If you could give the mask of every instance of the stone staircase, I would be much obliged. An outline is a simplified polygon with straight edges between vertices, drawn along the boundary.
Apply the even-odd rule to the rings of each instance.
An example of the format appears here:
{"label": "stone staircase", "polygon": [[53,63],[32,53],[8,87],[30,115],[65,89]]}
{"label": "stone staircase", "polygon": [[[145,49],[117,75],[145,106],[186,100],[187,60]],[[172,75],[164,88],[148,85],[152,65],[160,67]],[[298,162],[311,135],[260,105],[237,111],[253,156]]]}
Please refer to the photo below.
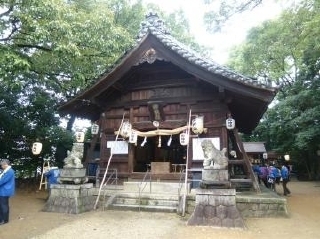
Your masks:
{"label": "stone staircase", "polygon": [[[181,186],[181,184],[174,182],[150,182],[145,182],[143,186],[144,190],[139,192],[139,188],[140,182],[136,182],[124,182],[120,190],[114,190],[107,187],[105,188],[103,193],[101,193],[101,203],[103,209],[124,210],[146,211],[169,212],[177,212],[179,205],[179,200],[178,191]],[[180,194],[184,194],[183,193],[185,189],[181,187]],[[190,184],[188,184],[188,191],[190,188]]]}

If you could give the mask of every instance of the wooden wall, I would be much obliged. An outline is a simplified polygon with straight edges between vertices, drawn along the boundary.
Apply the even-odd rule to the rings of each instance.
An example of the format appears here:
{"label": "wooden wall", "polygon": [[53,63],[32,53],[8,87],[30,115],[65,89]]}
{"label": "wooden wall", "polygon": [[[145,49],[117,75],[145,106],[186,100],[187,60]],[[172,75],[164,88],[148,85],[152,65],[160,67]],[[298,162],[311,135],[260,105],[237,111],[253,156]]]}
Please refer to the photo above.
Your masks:
{"label": "wooden wall", "polygon": [[[189,109],[192,109],[192,115],[204,115],[204,125],[208,132],[198,137],[220,137],[220,148],[227,147],[227,133],[225,127],[225,121],[228,110],[228,108],[218,88],[191,77],[187,79],[164,79],[160,76],[161,80],[156,80],[152,77],[148,85],[148,80],[137,80],[137,84],[132,84],[132,82],[120,82],[127,87],[117,93],[118,97],[114,97],[111,99],[105,98],[106,106],[106,110],[101,118],[103,134],[101,140],[101,166],[105,167],[110,154],[110,150],[107,146],[107,141],[116,139],[114,132],[119,128],[124,112],[126,120],[127,118],[133,125],[140,130],[149,130],[153,129],[150,119],[150,113],[148,107],[148,102],[153,101],[161,101],[165,118],[163,124],[167,128],[175,128],[181,126],[186,125],[188,120]],[[113,155],[111,168],[116,168],[124,175],[129,174],[133,171],[134,151],[134,145],[129,145],[129,155]],[[202,162],[190,160],[189,167],[201,167]],[[192,145],[189,149],[189,156],[192,157]]]}

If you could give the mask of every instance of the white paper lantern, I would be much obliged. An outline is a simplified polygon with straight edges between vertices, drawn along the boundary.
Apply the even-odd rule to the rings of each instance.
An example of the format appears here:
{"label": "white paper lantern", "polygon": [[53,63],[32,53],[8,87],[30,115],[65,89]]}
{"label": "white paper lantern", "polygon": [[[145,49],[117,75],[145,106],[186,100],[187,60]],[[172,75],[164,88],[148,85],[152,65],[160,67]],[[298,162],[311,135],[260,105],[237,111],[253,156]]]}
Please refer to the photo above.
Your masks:
{"label": "white paper lantern", "polygon": [[268,155],[265,151],[265,153],[263,153],[263,159],[268,159]]}
{"label": "white paper lantern", "polygon": [[97,135],[99,132],[99,125],[94,123],[93,123],[91,127],[91,134],[93,135]]}
{"label": "white paper lantern", "polygon": [[289,161],[290,160],[290,156],[291,155],[288,154],[284,155],[284,157],[285,161]]}
{"label": "white paper lantern", "polygon": [[120,135],[125,138],[129,137],[131,133],[132,127],[132,126],[129,121],[124,121],[126,122],[123,122],[120,132]]}
{"label": "white paper lantern", "polygon": [[226,121],[226,128],[229,130],[231,130],[235,128],[235,120],[233,118],[229,117]]}
{"label": "white paper lantern", "polygon": [[192,131],[196,134],[201,134],[204,130],[204,117],[202,116],[197,116],[196,118],[192,120],[192,128],[191,126]]}
{"label": "white paper lantern", "polygon": [[180,144],[184,146],[187,145],[188,145],[189,141],[189,135],[186,133],[181,133],[179,138],[180,140]]}
{"label": "white paper lantern", "polygon": [[135,130],[131,130],[131,132],[129,138],[129,143],[133,143],[133,144],[137,143],[138,135],[136,131]]}
{"label": "white paper lantern", "polygon": [[85,142],[84,141],[85,136],[84,132],[80,131],[77,131],[79,132],[76,132],[75,137],[76,137],[76,141],[79,143]]}
{"label": "white paper lantern", "polygon": [[33,143],[32,148],[32,153],[35,155],[37,155],[41,153],[42,149],[42,143],[38,142],[34,142],[36,143]]}

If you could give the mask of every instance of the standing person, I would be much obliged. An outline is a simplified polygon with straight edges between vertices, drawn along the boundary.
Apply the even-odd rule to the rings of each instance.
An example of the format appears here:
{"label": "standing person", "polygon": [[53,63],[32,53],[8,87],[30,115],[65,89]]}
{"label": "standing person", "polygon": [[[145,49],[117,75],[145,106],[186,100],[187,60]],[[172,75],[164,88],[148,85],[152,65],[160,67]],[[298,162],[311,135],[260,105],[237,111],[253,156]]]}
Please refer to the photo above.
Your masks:
{"label": "standing person", "polygon": [[259,176],[260,180],[264,183],[265,187],[269,188],[267,187],[269,187],[267,180],[268,172],[268,167],[265,165],[261,165],[259,168],[260,172]]}
{"label": "standing person", "polygon": [[4,224],[9,222],[9,197],[13,196],[15,192],[15,173],[13,169],[11,168],[9,160],[5,159],[3,159],[0,163],[3,170],[1,174],[0,175],[0,225]]}
{"label": "standing person", "polygon": [[274,166],[270,165],[268,168],[268,177],[267,175],[268,188],[269,188],[274,191],[276,191],[275,186],[276,178]]}
{"label": "standing person", "polygon": [[281,174],[282,180],[283,190],[284,196],[285,196],[291,193],[289,189],[287,188],[287,184],[289,181],[289,177],[290,173],[288,168],[284,163],[281,168]]}

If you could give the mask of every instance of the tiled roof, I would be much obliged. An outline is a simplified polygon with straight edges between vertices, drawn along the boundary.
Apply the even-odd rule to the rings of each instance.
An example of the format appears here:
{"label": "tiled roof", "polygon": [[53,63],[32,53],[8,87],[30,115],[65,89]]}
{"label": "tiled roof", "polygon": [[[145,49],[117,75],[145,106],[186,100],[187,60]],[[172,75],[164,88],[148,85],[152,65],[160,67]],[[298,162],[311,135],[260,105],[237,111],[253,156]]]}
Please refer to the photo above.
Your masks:
{"label": "tiled roof", "polygon": [[201,56],[196,52],[174,38],[166,28],[163,21],[159,18],[157,14],[153,13],[149,13],[146,17],[146,21],[141,24],[141,28],[140,32],[138,36],[137,45],[149,33],[153,35],[163,43],[167,47],[181,56],[185,59],[192,63],[201,67],[208,71],[228,78],[235,81],[241,82],[241,83],[256,87],[270,89],[274,90],[275,88],[271,86],[269,82],[262,82],[235,72],[232,70],[215,62],[210,59]]}

